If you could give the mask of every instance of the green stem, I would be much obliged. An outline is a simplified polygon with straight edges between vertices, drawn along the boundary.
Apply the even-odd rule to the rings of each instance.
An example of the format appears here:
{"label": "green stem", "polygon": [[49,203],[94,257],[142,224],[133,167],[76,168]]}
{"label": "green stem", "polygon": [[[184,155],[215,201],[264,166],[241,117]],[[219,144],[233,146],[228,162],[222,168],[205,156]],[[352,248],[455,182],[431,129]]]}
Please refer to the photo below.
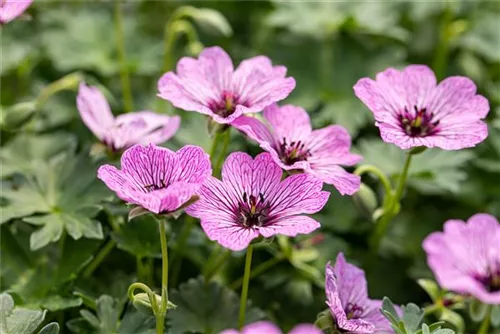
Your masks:
{"label": "green stem", "polygon": [[242,290],[241,293],[240,306],[239,315],[238,328],[241,330],[245,322],[245,315],[247,302],[249,282],[250,278],[251,266],[253,247],[251,243],[247,249],[245,265]]}
{"label": "green stem", "polygon": [[166,235],[166,231],[165,227],[166,221],[161,221],[161,219],[159,223],[160,237],[161,244],[162,262],[162,277],[161,294],[162,298],[161,313],[166,313],[167,308],[168,294],[168,252]]}
{"label": "green stem", "polygon": [[220,170],[224,159],[225,159],[228,147],[229,147],[230,139],[230,128],[223,132],[223,140],[222,147],[220,151],[219,156],[214,167],[213,175],[219,175]]}
{"label": "green stem", "polygon": [[405,187],[410,165],[412,157],[412,153],[408,153],[406,157],[405,163],[394,195],[390,200],[387,206],[387,210],[377,223],[370,242],[374,254],[377,252],[380,245],[382,239],[385,234],[392,219],[397,215],[396,208],[400,201],[403,192]]}
{"label": "green stem", "polygon": [[215,261],[214,265],[210,267],[210,269],[205,276],[205,281],[208,282],[210,281],[212,277],[216,274],[225,263],[228,258],[231,254],[232,253],[228,250],[224,250],[222,255]]}
{"label": "green stem", "polygon": [[[287,258],[283,255],[281,253],[278,257],[274,257],[258,265],[256,268],[251,271],[250,275],[250,279],[251,279],[258,276],[264,272],[271,268],[278,263],[282,261]],[[238,289],[241,285],[243,281],[243,278],[240,278],[229,285],[230,289]]]}
{"label": "green stem", "polygon": [[492,306],[490,305],[488,305],[488,310],[486,315],[482,322],[478,331],[477,334],[488,334],[491,318]]}
{"label": "green stem", "polygon": [[139,282],[135,282],[129,286],[128,292],[128,296],[130,300],[130,301],[134,301],[134,293],[136,289],[140,289],[141,290],[148,295],[149,300],[154,314],[157,315],[159,310],[158,308],[157,301],[156,297],[154,293],[148,286],[144,284]]}
{"label": "green stem", "polygon": [[120,74],[124,104],[124,108],[126,112],[131,112],[133,109],[133,102],[132,93],[127,63],[126,57],[125,40],[123,28],[123,20],[120,0],[116,0],[114,8],[114,25],[116,37],[117,49],[120,65]]}
{"label": "green stem", "polygon": [[372,165],[360,165],[353,173],[360,176],[366,173],[370,173],[378,177],[379,180],[381,181],[385,191],[386,196],[390,196],[392,192],[392,188],[391,183],[387,176],[379,169],[376,166]]}
{"label": "green stem", "polygon": [[190,235],[191,231],[194,226],[194,220],[192,217],[188,216],[183,227],[178,240],[176,244],[175,251],[171,259],[172,274],[171,275],[171,286],[176,286],[182,263],[183,257],[183,251],[186,245],[188,239]]}
{"label": "green stem", "polygon": [[94,258],[90,263],[85,270],[82,275],[82,277],[87,278],[91,276],[92,274],[102,262],[109,253],[113,250],[116,245],[116,242],[112,239],[110,239]]}

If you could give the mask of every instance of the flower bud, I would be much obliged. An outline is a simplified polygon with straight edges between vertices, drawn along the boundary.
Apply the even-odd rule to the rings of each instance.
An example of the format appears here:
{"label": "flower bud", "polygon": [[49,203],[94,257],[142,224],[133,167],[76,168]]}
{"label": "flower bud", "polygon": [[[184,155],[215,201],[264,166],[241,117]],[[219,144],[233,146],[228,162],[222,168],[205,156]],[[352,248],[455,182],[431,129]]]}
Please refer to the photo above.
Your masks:
{"label": "flower bud", "polygon": [[[134,295],[134,298],[132,302],[134,307],[139,311],[142,313],[149,315],[154,315],[154,311],[147,293],[142,292]],[[160,295],[154,294],[154,296],[156,299],[157,304],[158,308],[160,307],[162,299]],[[167,310],[174,309],[177,307],[177,306],[169,301],[167,303]]]}
{"label": "flower bud", "polygon": [[318,314],[315,322],[314,325],[322,330],[331,329],[335,328],[332,315],[331,316],[331,312],[328,308]]}
{"label": "flower bud", "polygon": [[7,130],[16,130],[20,128],[26,124],[31,120],[34,115],[36,111],[36,104],[33,102],[22,102],[5,109],[2,108],[0,111],[1,116],[1,127]]}
{"label": "flower bud", "polygon": [[353,196],[354,203],[360,212],[364,215],[371,218],[378,206],[378,203],[376,195],[372,189],[363,183],[361,183],[360,188]]}

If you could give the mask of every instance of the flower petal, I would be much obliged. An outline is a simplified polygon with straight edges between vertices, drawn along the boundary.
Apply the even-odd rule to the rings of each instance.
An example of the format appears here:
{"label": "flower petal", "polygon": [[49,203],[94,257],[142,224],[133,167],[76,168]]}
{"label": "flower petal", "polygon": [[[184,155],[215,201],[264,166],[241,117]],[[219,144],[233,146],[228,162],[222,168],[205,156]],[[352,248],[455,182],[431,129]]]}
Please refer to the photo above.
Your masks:
{"label": "flower petal", "polygon": [[337,277],[337,284],[340,298],[343,305],[347,305],[349,303],[356,304],[362,307],[368,302],[367,284],[365,274],[363,270],[347,262],[342,252],[337,255],[337,257],[334,269],[335,276]]}
{"label": "flower petal", "polygon": [[233,251],[239,251],[247,248],[252,240],[259,236],[258,232],[254,229],[250,228],[246,228],[237,224],[233,221],[227,221],[219,220],[215,221],[209,220],[202,220],[200,224],[210,240],[216,241],[221,245]]}
{"label": "flower petal", "polygon": [[114,124],[114,118],[107,101],[102,93],[96,87],[88,86],[82,82],[79,87],[77,98],[77,107],[83,122],[100,140],[104,140],[108,131]]}
{"label": "flower petal", "polygon": [[288,144],[299,141],[306,142],[310,137],[312,129],[309,116],[303,108],[291,105],[287,105],[280,107],[275,104],[266,108],[263,115],[264,117],[272,127],[274,133],[274,137],[278,140],[285,138]]}
{"label": "flower petal", "polygon": [[3,0],[0,9],[0,24],[4,24],[9,22],[19,16],[32,4],[33,0]]}
{"label": "flower petal", "polygon": [[132,187],[128,179],[128,175],[119,170],[113,165],[102,165],[98,170],[97,177],[105,183],[108,188],[117,193],[118,197],[127,202],[131,202],[133,200],[127,194],[125,189],[132,188]]}
{"label": "flower petal", "polygon": [[198,183],[201,185],[212,173],[210,158],[208,154],[200,147],[191,145],[186,145],[176,152],[176,156],[177,160],[176,173],[172,178],[172,180],[191,183]]}
{"label": "flower petal", "polygon": [[250,138],[258,142],[258,143],[265,142],[272,144],[274,143],[274,139],[272,134],[266,125],[257,118],[255,117],[241,116],[231,123],[233,127],[244,133]]}
{"label": "flower petal", "polygon": [[351,195],[355,193],[359,190],[361,182],[360,176],[353,174],[349,173],[339,166],[333,165],[319,165],[313,166],[306,172],[316,177],[326,184],[331,184],[338,190],[341,195]]}
{"label": "flower petal", "polygon": [[319,329],[313,325],[309,324],[300,324],[296,326],[287,334],[322,334],[323,332]]}
{"label": "flower petal", "polygon": [[307,145],[311,153],[310,161],[312,165],[321,165],[328,164],[352,166],[359,162],[363,158],[360,156],[349,152],[351,145],[351,138],[347,130],[341,126],[337,125],[331,125],[322,129],[312,131],[310,138]]}
{"label": "flower petal", "polygon": [[298,234],[308,234],[317,229],[321,226],[317,221],[307,216],[292,216],[274,221],[270,224],[258,228],[259,233],[263,236],[267,238],[279,234],[294,237]]}

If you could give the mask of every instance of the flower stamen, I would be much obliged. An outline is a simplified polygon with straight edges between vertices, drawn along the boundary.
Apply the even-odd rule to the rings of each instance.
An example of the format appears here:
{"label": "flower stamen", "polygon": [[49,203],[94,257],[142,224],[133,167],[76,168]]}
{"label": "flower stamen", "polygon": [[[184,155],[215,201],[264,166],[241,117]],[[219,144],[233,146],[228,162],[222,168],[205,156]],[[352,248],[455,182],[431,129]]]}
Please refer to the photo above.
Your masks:
{"label": "flower stamen", "polygon": [[404,112],[398,115],[398,117],[401,127],[405,132],[408,135],[412,137],[423,137],[436,134],[438,130],[437,127],[439,124],[439,120],[433,122],[434,113],[427,113],[427,108],[423,108],[419,109],[415,104],[414,109],[414,113],[410,112],[407,107],[404,108]]}
{"label": "flower stamen", "polygon": [[348,303],[345,309],[345,312],[348,320],[352,319],[356,319],[361,318],[361,317],[363,313],[364,309],[356,304],[350,303]]}
{"label": "flower stamen", "polygon": [[286,138],[284,138],[279,146],[279,151],[281,159],[284,163],[288,165],[292,165],[298,161],[305,161],[312,155],[308,149],[305,149],[305,144],[301,141],[293,141],[289,144],[287,143]]}
{"label": "flower stamen", "polygon": [[238,222],[244,226],[244,227],[263,226],[266,222],[268,218],[270,208],[270,204],[265,202],[264,195],[260,192],[258,198],[253,195],[248,196],[245,191],[243,194],[243,202],[238,203]]}

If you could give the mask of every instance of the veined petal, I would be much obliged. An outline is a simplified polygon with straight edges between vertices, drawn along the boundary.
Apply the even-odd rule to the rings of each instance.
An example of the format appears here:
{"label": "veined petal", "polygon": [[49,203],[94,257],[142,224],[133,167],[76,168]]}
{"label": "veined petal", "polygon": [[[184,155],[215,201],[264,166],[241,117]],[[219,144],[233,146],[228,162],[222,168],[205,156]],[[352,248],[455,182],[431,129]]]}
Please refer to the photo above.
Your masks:
{"label": "veined petal", "polygon": [[231,123],[232,126],[246,134],[248,137],[260,143],[262,142],[266,142],[272,145],[274,141],[273,135],[265,124],[255,117],[241,116]]}
{"label": "veined petal", "polygon": [[358,304],[357,305],[363,306],[368,302],[367,284],[364,271],[357,267],[347,262],[342,252],[337,255],[334,271],[340,299],[343,305],[347,306],[348,303]]}
{"label": "veined petal", "polygon": [[248,247],[251,241],[259,236],[259,234],[254,228],[246,228],[237,224],[233,221],[224,221],[220,220],[216,221],[206,220],[202,220],[200,224],[210,240],[216,241],[221,245],[233,251],[240,251]]}
{"label": "veined petal", "polygon": [[352,195],[358,191],[361,183],[361,179],[359,175],[352,174],[345,171],[342,167],[331,164],[329,165],[325,164],[320,165],[312,165],[310,169],[307,170],[307,173],[312,175],[316,177],[325,183],[333,185],[337,189],[341,195]]}
{"label": "veined petal", "polygon": [[202,184],[212,173],[210,158],[208,154],[200,147],[191,145],[186,145],[176,152],[177,161],[176,172],[172,179],[178,182],[185,182]]}
{"label": "veined petal", "polygon": [[267,238],[279,234],[294,237],[298,234],[308,234],[321,227],[321,225],[315,220],[307,216],[291,216],[274,221],[268,225],[263,226],[258,228],[260,234]]}
{"label": "veined petal", "polygon": [[309,116],[303,108],[291,105],[287,105],[280,107],[275,104],[268,107],[264,110],[264,117],[272,127],[274,133],[274,137],[278,140],[286,139],[288,143],[301,141],[304,142],[309,140],[312,130]]}
{"label": "veined petal", "polygon": [[351,148],[351,138],[346,129],[338,125],[330,125],[330,126],[317,130],[313,130],[307,145],[311,153],[311,157],[308,159],[312,164],[321,165],[342,165],[351,166],[362,160],[361,156],[349,152]]}
{"label": "veined petal", "polygon": [[104,96],[96,87],[88,86],[84,83],[80,83],[77,99],[77,107],[81,117],[86,126],[101,140],[104,140],[107,132],[114,124],[114,118],[107,101]]}
{"label": "veined petal", "polygon": [[322,334],[323,332],[312,324],[300,324],[296,326],[287,334]]}

